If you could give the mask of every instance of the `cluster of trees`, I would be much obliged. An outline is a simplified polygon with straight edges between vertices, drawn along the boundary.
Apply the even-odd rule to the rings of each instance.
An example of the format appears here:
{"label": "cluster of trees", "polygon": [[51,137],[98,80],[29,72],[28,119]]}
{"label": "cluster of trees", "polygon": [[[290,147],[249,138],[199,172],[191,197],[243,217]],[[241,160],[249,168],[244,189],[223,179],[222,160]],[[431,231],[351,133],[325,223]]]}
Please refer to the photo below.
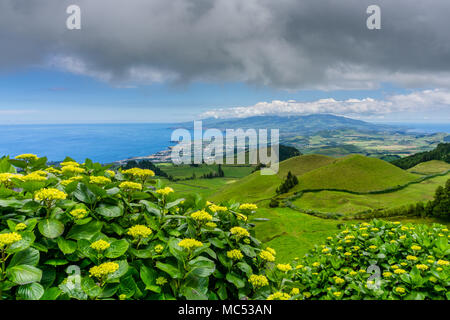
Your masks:
{"label": "cluster of trees", "polygon": [[218,166],[217,172],[211,172],[203,174],[201,178],[206,179],[216,178],[219,177],[224,177],[225,175],[221,165],[220,163]]}
{"label": "cluster of trees", "polygon": [[156,176],[165,177],[167,177],[167,173],[163,171],[149,160],[142,160],[138,161],[134,160],[129,160],[126,164],[121,166],[122,169],[125,170],[133,168],[149,169],[153,171],[154,172]]}
{"label": "cluster of trees", "polygon": [[286,193],[296,185],[298,184],[298,178],[289,171],[287,176],[285,180],[276,190],[277,194],[281,194]]}
{"label": "cluster of trees", "polygon": [[429,201],[425,207],[425,213],[428,215],[434,216],[445,219],[450,220],[450,178],[446,183],[445,187],[439,186],[436,191],[433,201]]}
{"label": "cluster of trees", "polygon": [[434,160],[440,160],[445,162],[450,163],[450,143],[440,143],[435,149],[431,151],[418,153],[413,155],[395,160],[391,162],[393,164],[405,170],[413,167],[420,163],[429,161]]}

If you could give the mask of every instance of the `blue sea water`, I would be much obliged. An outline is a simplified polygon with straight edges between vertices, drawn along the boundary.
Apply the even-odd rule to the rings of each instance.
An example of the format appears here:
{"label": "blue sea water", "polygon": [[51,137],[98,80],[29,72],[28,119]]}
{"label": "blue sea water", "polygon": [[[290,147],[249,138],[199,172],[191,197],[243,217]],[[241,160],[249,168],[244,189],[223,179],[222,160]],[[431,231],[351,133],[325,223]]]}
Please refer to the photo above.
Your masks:
{"label": "blue sea water", "polygon": [[146,156],[165,149],[172,144],[170,140],[174,125],[166,124],[67,124],[63,125],[0,125],[0,157],[4,155],[14,156],[24,153],[32,153],[41,156],[47,156],[50,161],[61,161],[68,155],[77,161],[84,161],[87,157],[96,162],[108,163],[137,156]]}

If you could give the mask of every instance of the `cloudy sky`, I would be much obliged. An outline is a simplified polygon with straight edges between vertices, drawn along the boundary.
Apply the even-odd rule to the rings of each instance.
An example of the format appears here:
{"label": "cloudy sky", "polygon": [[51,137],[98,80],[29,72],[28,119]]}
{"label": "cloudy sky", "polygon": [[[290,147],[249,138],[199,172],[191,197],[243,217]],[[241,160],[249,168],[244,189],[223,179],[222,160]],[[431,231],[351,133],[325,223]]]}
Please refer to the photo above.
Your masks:
{"label": "cloudy sky", "polygon": [[[0,123],[139,122],[160,122],[192,120],[201,117],[243,117],[256,115],[330,113],[377,121],[430,122],[450,122],[450,1],[446,0],[272,0],[51,0],[0,0]],[[374,4],[381,8],[381,30],[370,30],[366,27],[367,7]],[[67,6],[75,4],[81,8],[81,30],[67,30]]]}

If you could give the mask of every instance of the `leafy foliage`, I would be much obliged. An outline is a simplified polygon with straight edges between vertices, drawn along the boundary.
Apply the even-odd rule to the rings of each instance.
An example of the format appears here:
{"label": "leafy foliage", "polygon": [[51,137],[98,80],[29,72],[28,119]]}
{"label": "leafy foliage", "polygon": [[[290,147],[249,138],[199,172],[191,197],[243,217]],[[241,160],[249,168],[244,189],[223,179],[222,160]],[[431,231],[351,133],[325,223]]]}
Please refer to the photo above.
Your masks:
{"label": "leafy foliage", "polygon": [[408,169],[414,167],[420,163],[429,161],[434,160],[441,160],[450,163],[450,143],[440,143],[435,149],[431,151],[418,153],[413,155],[396,160],[391,162],[393,164],[403,169]]}

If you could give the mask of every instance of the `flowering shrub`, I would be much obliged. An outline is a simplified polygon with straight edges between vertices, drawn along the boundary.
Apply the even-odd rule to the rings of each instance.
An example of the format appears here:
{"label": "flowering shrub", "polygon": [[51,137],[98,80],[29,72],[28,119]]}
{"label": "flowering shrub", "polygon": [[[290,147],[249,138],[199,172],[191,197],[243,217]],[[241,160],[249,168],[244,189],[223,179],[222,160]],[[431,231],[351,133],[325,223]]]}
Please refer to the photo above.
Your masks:
{"label": "flowering shrub", "polygon": [[277,289],[269,298],[274,299],[412,299],[449,299],[450,272],[449,263],[450,246],[448,242],[449,234],[447,227],[437,224],[430,226],[409,224],[403,225],[398,222],[390,222],[374,220],[369,223],[347,226],[334,237],[329,237],[324,245],[318,246],[302,259],[296,260],[290,265],[277,265],[277,270],[268,273],[268,278],[274,282]]}
{"label": "flowering shrub", "polygon": [[0,160],[0,299],[214,299],[265,298],[269,295],[269,282],[262,274],[253,281],[251,277],[264,272],[266,261],[257,257],[263,249],[260,242],[251,235],[247,217],[258,208],[251,204],[219,206],[195,197],[179,199],[172,188],[162,186],[160,180],[152,180],[153,171],[146,169],[131,169],[117,172],[87,159],[82,165],[67,157],[58,167],[48,167],[45,159],[30,154]]}
{"label": "flowering shrub", "polygon": [[[27,154],[14,159],[0,158],[0,299],[28,299],[32,300],[79,299],[250,299],[288,300],[293,299],[443,299],[448,298],[449,262],[448,230],[442,226],[414,226],[373,220],[370,224],[350,226],[304,257],[289,264],[277,263],[275,250],[260,243],[252,234],[249,216],[257,209],[256,205],[235,203],[228,206],[206,202],[196,196],[178,198],[174,190],[151,178],[155,175],[147,169],[116,171],[88,160],[80,164],[67,157],[60,167],[47,167],[47,159]],[[372,278],[370,272],[379,268],[379,278]]]}

